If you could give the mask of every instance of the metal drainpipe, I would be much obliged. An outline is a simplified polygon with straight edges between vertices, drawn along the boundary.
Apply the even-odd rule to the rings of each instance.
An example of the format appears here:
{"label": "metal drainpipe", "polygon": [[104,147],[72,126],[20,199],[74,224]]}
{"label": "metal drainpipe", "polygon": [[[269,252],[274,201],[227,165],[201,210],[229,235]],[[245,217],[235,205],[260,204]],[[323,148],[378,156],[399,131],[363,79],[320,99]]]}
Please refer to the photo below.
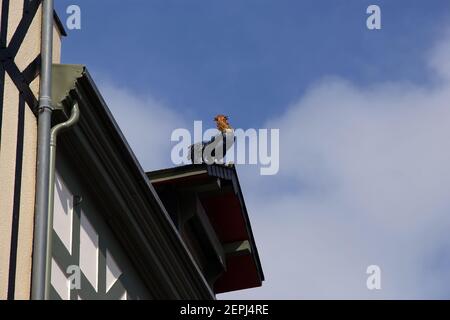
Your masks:
{"label": "metal drainpipe", "polygon": [[45,299],[49,300],[50,286],[51,265],[52,253],[52,244],[53,222],[54,199],[55,181],[56,148],[58,134],[63,131],[71,127],[76,124],[79,118],[80,114],[79,107],[77,102],[75,102],[72,108],[70,118],[66,121],[62,123],[57,124],[51,129],[50,148],[49,185],[48,197],[49,207],[48,213],[47,236],[46,261],[46,276]]}
{"label": "metal drainpipe", "polygon": [[41,51],[40,92],[39,97],[38,120],[36,184],[35,213],[32,267],[31,300],[41,300],[45,298],[45,282],[46,260],[48,209],[49,171],[51,117],[52,113],[51,88],[51,79],[53,36],[53,15],[54,5],[53,0],[43,0],[42,10]]}

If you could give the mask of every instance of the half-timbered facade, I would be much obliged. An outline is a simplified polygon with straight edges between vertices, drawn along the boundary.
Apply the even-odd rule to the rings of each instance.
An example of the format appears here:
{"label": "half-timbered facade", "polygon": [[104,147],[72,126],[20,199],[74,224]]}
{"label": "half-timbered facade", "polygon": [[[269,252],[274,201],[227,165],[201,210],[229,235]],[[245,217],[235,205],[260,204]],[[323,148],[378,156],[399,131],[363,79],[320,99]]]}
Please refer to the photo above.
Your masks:
{"label": "half-timbered facade", "polygon": [[[31,263],[33,236],[37,131],[37,120],[36,115],[38,103],[40,54],[41,20],[41,6],[40,1],[27,0],[1,0],[0,28],[0,299],[28,299],[30,295]],[[53,55],[55,64],[60,58],[61,38],[66,34],[55,14]]]}
{"label": "half-timbered facade", "polygon": [[[79,118],[74,126],[60,135],[56,143],[55,189],[53,207],[53,227],[49,234],[51,253],[48,298],[53,299],[214,299],[217,293],[260,286],[264,278],[235,167],[215,167],[201,168],[199,175],[204,180],[178,179],[178,173],[186,171],[190,175],[198,171],[199,167],[181,167],[146,174],[139,164],[110,112],[86,66],[60,64],[61,38],[67,34],[55,13],[54,21],[52,84],[52,97],[53,105],[52,126],[68,120],[75,103],[79,109]],[[36,185],[37,115],[39,85],[41,21],[41,0],[1,0],[0,63],[0,299],[30,299],[32,278],[33,233]],[[181,203],[175,211],[171,205],[175,203]],[[174,216],[186,220],[184,225]]]}

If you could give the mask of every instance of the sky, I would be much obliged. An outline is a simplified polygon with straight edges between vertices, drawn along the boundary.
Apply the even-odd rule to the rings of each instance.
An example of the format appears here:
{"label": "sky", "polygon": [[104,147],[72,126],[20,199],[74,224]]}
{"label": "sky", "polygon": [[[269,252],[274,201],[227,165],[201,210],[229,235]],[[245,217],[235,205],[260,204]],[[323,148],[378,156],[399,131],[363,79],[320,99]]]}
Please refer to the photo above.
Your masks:
{"label": "sky", "polygon": [[[219,295],[218,299],[315,299],[450,298],[450,235],[450,198],[446,194],[450,188],[450,68],[450,2],[441,1],[287,0],[142,0],[118,1],[57,0],[56,6],[62,22],[67,18],[66,7],[72,3],[81,7],[81,30],[70,30],[63,43],[62,62],[86,64],[145,171],[170,166],[171,132],[177,128],[193,129],[193,120],[202,120],[213,127],[212,118],[217,113],[227,113],[234,128],[276,128],[280,130],[280,170],[276,176],[260,176],[258,166],[238,165],[238,170],[266,278],[262,287]],[[368,30],[366,7],[376,3],[381,9],[381,30]],[[368,290],[366,269],[369,265],[379,265],[381,272],[381,290]]]}

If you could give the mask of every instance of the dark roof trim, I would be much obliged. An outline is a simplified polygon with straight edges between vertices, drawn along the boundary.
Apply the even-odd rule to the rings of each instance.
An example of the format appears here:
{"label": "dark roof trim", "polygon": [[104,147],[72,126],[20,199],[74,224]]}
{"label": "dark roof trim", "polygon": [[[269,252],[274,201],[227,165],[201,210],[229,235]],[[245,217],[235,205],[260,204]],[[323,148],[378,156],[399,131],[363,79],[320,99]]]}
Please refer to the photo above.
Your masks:
{"label": "dark roof trim", "polygon": [[189,172],[185,172],[184,170],[176,170],[179,168],[184,168],[182,167],[178,167],[174,168],[166,169],[150,172],[147,172],[147,175],[150,179],[152,183],[156,183],[164,181],[173,181],[173,180],[185,178],[203,174],[208,173],[207,169],[203,167],[200,167],[193,170],[189,170]]}
{"label": "dark roof trim", "polygon": [[62,36],[67,36],[67,33],[62,22],[59,17],[56,11],[57,10],[54,10],[53,15],[55,23],[58,29]]}
{"label": "dark roof trim", "polygon": [[[58,142],[58,148],[64,150],[83,172],[85,180],[93,196],[97,198],[105,218],[116,236],[127,252],[136,269],[152,295],[158,299],[214,299],[214,294],[177,231],[154,189],[124,137],[92,79],[85,67],[74,65],[54,65],[54,83],[66,82],[70,88],[58,88],[68,93],[59,105],[64,112],[55,112],[57,122],[67,118],[74,100],[78,101],[80,108],[80,120],[74,128],[61,135]],[[61,92],[52,92],[56,96],[61,96]],[[74,78],[71,82],[63,77]]]}
{"label": "dark roof trim", "polygon": [[147,175],[150,179],[152,183],[180,179],[200,174],[206,173],[210,176],[232,181],[233,187],[241,205],[243,212],[243,216],[249,235],[251,248],[254,255],[259,274],[263,282],[264,278],[264,275],[258,252],[254,238],[245,202],[239,181],[235,165],[223,165],[215,164],[211,165],[203,164],[193,164],[189,165],[186,165],[165,169],[149,172],[147,172]]}
{"label": "dark roof trim", "polygon": [[145,173],[150,179],[152,183],[156,182],[159,180],[172,180],[186,176],[200,174],[209,172],[205,164],[190,164],[186,165],[178,166],[175,167],[157,170]]}

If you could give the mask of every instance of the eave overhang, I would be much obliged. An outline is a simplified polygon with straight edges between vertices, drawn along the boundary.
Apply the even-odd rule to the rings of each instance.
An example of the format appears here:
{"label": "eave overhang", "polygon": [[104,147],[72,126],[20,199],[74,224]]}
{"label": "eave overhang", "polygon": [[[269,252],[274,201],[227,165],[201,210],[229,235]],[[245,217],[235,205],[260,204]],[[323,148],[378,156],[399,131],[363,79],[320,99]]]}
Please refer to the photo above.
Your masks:
{"label": "eave overhang", "polygon": [[53,84],[52,99],[55,105],[54,122],[57,123],[67,119],[74,101],[78,102],[80,109],[80,120],[74,128],[60,136],[57,147],[67,154],[84,173],[84,178],[92,195],[96,198],[106,221],[125,250],[152,296],[157,299],[215,299],[214,294],[206,281],[176,229],[153,187],[128,144],[86,68],[81,65],[65,65],[55,64],[53,68]]}
{"label": "eave overhang", "polygon": [[226,266],[225,271],[217,280],[214,285],[214,293],[220,293],[261,286],[264,277],[247,210],[235,166],[195,164],[148,172],[147,174],[157,191],[169,185],[183,192],[187,190],[195,190],[199,196],[205,211],[221,243],[226,256]]}

